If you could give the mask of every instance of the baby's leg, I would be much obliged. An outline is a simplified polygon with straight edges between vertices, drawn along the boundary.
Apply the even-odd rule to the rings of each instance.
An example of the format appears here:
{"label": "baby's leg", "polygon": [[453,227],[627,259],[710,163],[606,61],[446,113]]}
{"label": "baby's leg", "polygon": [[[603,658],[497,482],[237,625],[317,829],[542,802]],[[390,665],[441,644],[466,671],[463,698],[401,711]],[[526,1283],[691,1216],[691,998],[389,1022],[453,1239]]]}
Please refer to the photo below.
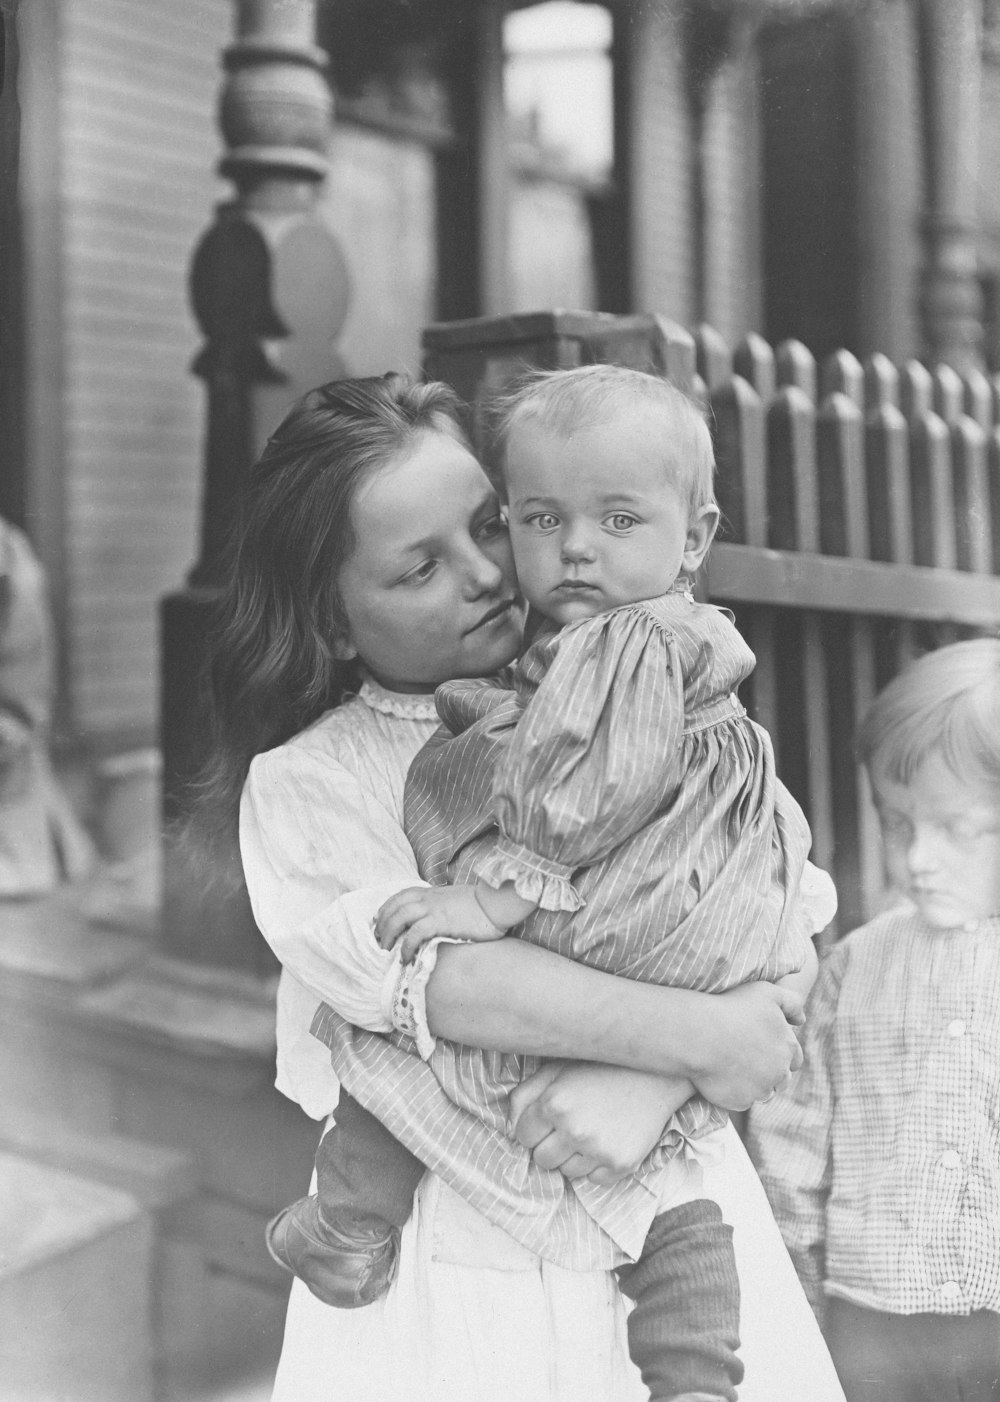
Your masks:
{"label": "baby's leg", "polygon": [[639,1261],[618,1271],[621,1288],[636,1303],[627,1320],[630,1351],[654,1402],[685,1398],[693,1402],[736,1402],[736,1387],[743,1377],[743,1366],[738,1357],[740,1290],[730,1229],[715,1202],[700,1199],[679,1204],[655,1217]]}
{"label": "baby's leg", "polygon": [[323,1302],[344,1309],[371,1303],[385,1293],[396,1271],[400,1229],[411,1214],[413,1194],[425,1167],[386,1130],[384,1126],[341,1089],[335,1124],[322,1139],[316,1156],[317,1194],[299,1200],[280,1213],[267,1227],[267,1242],[272,1258],[301,1278]]}

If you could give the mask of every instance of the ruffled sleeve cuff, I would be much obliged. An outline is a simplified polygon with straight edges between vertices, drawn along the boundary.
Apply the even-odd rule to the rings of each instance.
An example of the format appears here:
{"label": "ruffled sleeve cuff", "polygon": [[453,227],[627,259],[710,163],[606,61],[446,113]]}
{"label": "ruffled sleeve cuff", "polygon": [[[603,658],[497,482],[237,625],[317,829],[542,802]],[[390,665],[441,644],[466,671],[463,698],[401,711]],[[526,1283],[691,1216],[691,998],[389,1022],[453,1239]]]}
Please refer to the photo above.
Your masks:
{"label": "ruffled sleeve cuff", "polygon": [[517,894],[534,905],[548,910],[577,911],[584,905],[583,899],[571,883],[575,868],[546,858],[528,848],[509,840],[500,838],[493,850],[476,866],[476,878],[495,888],[512,881]]}
{"label": "ruffled sleeve cuff", "polygon": [[412,964],[400,963],[395,980],[391,987],[389,1012],[394,1029],[414,1039],[418,1053],[423,1060],[430,1060],[436,1045],[436,1040],[429,1028],[426,1007],[426,989],[431,975],[435,969],[440,945],[466,943],[467,941],[441,936],[421,946]]}
{"label": "ruffled sleeve cuff", "polygon": [[835,886],[830,875],[807,860],[804,867],[799,887],[799,904],[811,933],[819,933],[830,924],[837,912],[838,900]]}

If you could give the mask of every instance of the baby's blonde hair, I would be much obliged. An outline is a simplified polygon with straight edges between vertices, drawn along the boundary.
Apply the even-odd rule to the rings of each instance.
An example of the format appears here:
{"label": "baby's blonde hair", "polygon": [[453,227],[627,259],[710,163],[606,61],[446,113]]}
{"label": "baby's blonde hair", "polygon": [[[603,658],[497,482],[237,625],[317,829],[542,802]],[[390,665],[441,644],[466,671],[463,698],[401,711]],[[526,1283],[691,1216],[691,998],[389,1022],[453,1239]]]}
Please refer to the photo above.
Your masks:
{"label": "baby's blonde hair", "polygon": [[673,384],[659,376],[619,365],[597,364],[566,370],[533,372],[495,402],[493,416],[497,462],[502,476],[511,432],[530,420],[557,435],[602,425],[614,416],[647,412],[658,413],[662,418],[666,460],[675,470],[691,511],[715,504],[713,482],[715,463],[710,431],[698,406]]}
{"label": "baby's blonde hair", "polygon": [[902,785],[909,784],[925,759],[936,753],[963,782],[995,784],[1000,798],[1000,638],[979,638],[934,650],[908,666],[877,696],[864,717],[857,736],[857,753],[867,769]]}

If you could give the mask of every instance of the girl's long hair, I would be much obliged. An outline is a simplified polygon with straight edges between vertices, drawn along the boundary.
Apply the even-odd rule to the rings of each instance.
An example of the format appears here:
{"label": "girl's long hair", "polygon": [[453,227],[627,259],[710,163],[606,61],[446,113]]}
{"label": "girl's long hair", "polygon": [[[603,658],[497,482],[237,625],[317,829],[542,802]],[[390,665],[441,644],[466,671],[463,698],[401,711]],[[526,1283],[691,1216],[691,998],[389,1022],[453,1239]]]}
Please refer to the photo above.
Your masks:
{"label": "girl's long hair", "polygon": [[358,487],[372,473],[406,451],[416,433],[438,431],[468,443],[464,407],[451,389],[440,382],[421,384],[392,373],[384,377],[334,381],[309,392],[294,405],[274,433],[244,485],[238,516],[229,541],[227,575],[210,640],[207,685],[211,737],[209,757],[187,806],[203,852],[206,839],[215,850],[213,865],[228,867],[236,846],[239,799],[252,757],[287,740],[338,703],[358,685],[357,665],[334,656],[334,641],[347,630],[338,589],[338,576],[354,545],[350,507]]}

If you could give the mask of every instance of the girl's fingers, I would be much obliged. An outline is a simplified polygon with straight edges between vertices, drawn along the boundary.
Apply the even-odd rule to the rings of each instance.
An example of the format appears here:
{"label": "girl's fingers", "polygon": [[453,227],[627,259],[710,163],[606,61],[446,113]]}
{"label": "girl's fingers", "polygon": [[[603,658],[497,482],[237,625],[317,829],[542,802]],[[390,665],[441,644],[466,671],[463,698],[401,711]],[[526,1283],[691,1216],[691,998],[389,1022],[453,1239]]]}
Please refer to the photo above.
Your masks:
{"label": "girl's fingers", "polygon": [[534,1102],[525,1108],[513,1119],[514,1135],[520,1144],[529,1149],[534,1149],[539,1143],[553,1132],[551,1122]]}
{"label": "girl's fingers", "polygon": [[573,1156],[573,1152],[566,1144],[558,1132],[550,1132],[533,1148],[532,1157],[537,1166],[548,1169],[560,1169],[564,1161]]}

